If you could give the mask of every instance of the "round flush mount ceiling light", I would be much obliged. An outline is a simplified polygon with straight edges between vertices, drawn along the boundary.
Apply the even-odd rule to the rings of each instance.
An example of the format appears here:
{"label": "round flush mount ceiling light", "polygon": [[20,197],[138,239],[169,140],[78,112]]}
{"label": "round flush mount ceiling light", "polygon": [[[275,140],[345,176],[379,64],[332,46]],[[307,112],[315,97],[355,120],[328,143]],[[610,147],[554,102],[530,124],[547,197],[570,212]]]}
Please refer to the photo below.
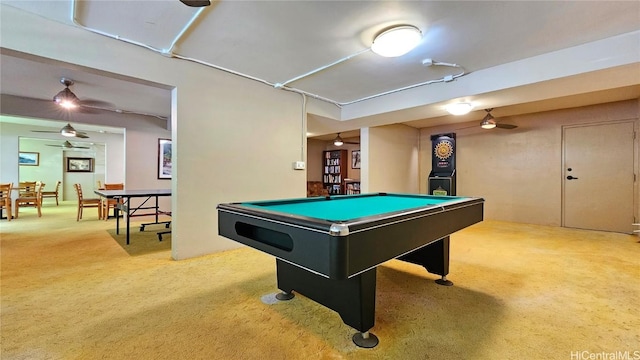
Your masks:
{"label": "round flush mount ceiling light", "polygon": [[408,25],[404,25],[391,28],[383,32],[376,36],[370,49],[377,54],[386,57],[396,57],[404,55],[416,47],[421,40],[422,34],[418,28]]}
{"label": "round flush mount ceiling light", "polygon": [[446,106],[446,109],[450,114],[455,115],[464,115],[468,113],[473,109],[473,105],[470,103],[464,102],[461,102],[457,103],[453,103]]}

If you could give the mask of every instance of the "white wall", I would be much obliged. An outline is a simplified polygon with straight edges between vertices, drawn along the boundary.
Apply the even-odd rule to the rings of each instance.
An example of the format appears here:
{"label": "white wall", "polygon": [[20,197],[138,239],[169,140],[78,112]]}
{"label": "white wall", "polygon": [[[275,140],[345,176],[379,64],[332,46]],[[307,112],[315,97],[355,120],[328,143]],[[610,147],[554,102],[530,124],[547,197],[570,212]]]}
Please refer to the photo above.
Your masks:
{"label": "white wall", "polygon": [[[96,177],[95,169],[98,162],[103,163],[105,162],[105,154],[100,151],[101,159],[100,159],[97,151],[93,150],[86,151],[82,151],[75,149],[77,150],[67,150],[63,151],[62,165],[64,169],[62,189],[64,190],[64,200],[77,200],[77,195],[73,184],[80,184],[83,192],[83,197],[88,198],[95,198],[98,196],[93,193],[97,188],[98,177],[103,177],[101,173]],[[93,159],[93,167],[94,171],[90,172],[67,172],[68,158],[89,158]]]}
{"label": "white wall", "polygon": [[405,125],[390,125],[361,130],[362,163],[361,174],[363,192],[386,192],[409,193],[419,193],[419,163],[418,159],[420,142],[419,143],[420,134],[419,130]]}
{"label": "white wall", "polygon": [[252,81],[246,81],[230,75],[206,69],[199,73],[198,80],[177,89],[177,108],[178,118],[173,125],[174,131],[173,155],[178,157],[174,167],[178,175],[173,184],[180,197],[178,203],[174,202],[173,219],[179,221],[184,232],[179,243],[173,246],[174,257],[179,258],[238,247],[238,244],[217,236],[217,221],[216,204],[225,202],[296,197],[306,197],[306,172],[293,170],[292,163],[300,157],[300,134],[304,132],[299,122],[301,96],[276,90]]}
{"label": "white wall", "polygon": [[45,141],[26,138],[21,138],[19,144],[21,152],[37,152],[39,155],[39,164],[35,166],[22,165],[18,166],[19,176],[19,181],[40,181],[45,184],[44,191],[53,191],[58,180],[62,181],[64,175],[62,166],[63,162],[62,149],[58,149],[46,146],[46,144],[56,143],[52,141],[45,142]]}
{"label": "white wall", "polygon": [[307,181],[322,181],[323,159],[322,154],[325,149],[326,151],[326,141],[320,140],[309,139],[307,142],[307,157],[306,161]]}
{"label": "white wall", "polygon": [[[126,189],[166,189],[171,188],[171,179],[158,179],[158,139],[171,139],[171,133],[167,130],[156,126],[152,126],[148,123],[136,121],[136,126],[127,128],[125,135],[126,141],[124,145],[122,157],[124,159],[125,177],[119,179],[112,176],[107,176],[106,183],[124,183]],[[161,210],[168,211],[172,211],[171,204],[171,197],[161,197],[158,201]],[[146,199],[132,199],[132,204],[137,205]]]}
{"label": "white wall", "polygon": [[[174,156],[171,205],[173,213],[172,254],[175,259],[182,259],[241,246],[217,235],[217,220],[216,205],[222,202],[292,197],[304,197],[306,193],[306,172],[292,170],[292,162],[300,160],[301,136],[307,132],[300,123],[302,96],[273,88],[195,63],[164,57],[148,50],[91,33],[78,28],[53,22],[4,6],[0,31],[3,47],[35,55],[59,60],[174,87],[171,125]],[[149,180],[150,185],[159,186],[155,168],[150,172],[144,163],[136,163],[135,155],[145,144],[132,141],[141,137],[127,125],[126,158],[126,184],[143,184],[139,176]],[[141,169],[135,176],[129,172]]]}

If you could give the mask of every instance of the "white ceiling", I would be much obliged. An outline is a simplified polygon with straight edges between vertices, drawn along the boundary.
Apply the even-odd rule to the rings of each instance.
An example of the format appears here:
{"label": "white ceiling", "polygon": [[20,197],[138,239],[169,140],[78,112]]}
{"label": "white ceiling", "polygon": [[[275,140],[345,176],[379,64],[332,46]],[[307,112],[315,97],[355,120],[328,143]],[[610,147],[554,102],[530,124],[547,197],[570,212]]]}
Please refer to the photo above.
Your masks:
{"label": "white ceiling", "polygon": [[[633,49],[616,49],[606,54],[598,54],[598,61],[577,56],[571,50],[631,33],[640,40],[640,2],[634,1],[214,1],[212,5],[201,9],[188,7],[177,1],[139,1],[71,0],[45,1],[3,0],[2,4],[73,26],[114,36],[149,48],[150,56],[171,55],[199,60],[212,68],[223,69],[264,82],[266,87],[281,84],[342,108],[340,122],[311,114],[309,121],[310,131],[316,136],[357,129],[363,126],[402,123],[419,128],[448,123],[476,120],[485,115],[483,108],[496,108],[492,114],[496,117],[640,97],[640,55],[637,40]],[[1,94],[49,101],[62,87],[58,79],[65,77],[76,80],[72,90],[82,99],[109,101],[111,110],[127,111],[164,117],[170,117],[170,90],[161,86],[75,66],[30,58],[2,49]],[[367,50],[376,34],[390,26],[409,23],[421,29],[424,38],[418,47],[402,57],[383,58]],[[472,101],[477,110],[463,117],[447,116],[442,105],[457,99]],[[422,61],[427,58],[459,66],[423,66]],[[630,51],[634,60],[621,65],[614,61]],[[457,75],[453,82],[438,81],[448,75]],[[513,73],[515,63],[518,76],[499,76]],[[415,84],[435,82],[413,88]]]}

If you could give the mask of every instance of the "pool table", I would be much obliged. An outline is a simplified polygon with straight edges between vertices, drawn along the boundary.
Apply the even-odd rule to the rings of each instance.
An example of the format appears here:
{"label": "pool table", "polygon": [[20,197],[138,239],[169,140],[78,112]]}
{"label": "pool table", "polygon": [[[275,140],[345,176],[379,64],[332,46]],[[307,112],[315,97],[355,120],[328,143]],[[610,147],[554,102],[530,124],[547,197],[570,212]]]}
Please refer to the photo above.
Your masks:
{"label": "pool table", "polygon": [[345,323],[359,331],[353,337],[354,344],[371,349],[379,343],[377,337],[369,332],[375,322],[376,266],[395,258],[424,266],[430,272],[441,276],[438,282],[445,285],[451,285],[447,278],[449,263],[449,235],[459,230],[483,220],[484,199],[480,198],[413,194],[371,193],[363,194],[218,204],[218,227],[220,235],[262,251],[276,257],[277,285],[282,292],[276,296],[281,300],[291,299],[295,291],[337,312]]}

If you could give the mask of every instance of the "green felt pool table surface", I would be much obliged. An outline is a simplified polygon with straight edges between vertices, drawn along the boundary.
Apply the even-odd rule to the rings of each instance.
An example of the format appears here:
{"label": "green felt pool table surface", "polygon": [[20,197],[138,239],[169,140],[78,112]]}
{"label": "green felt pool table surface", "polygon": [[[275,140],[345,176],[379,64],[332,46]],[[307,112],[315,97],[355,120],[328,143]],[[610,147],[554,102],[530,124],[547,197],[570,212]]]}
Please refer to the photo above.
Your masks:
{"label": "green felt pool table surface", "polygon": [[360,218],[431,206],[438,206],[464,199],[463,197],[404,194],[377,194],[346,195],[338,196],[268,201],[244,202],[244,206],[288,214],[332,221],[345,221]]}

